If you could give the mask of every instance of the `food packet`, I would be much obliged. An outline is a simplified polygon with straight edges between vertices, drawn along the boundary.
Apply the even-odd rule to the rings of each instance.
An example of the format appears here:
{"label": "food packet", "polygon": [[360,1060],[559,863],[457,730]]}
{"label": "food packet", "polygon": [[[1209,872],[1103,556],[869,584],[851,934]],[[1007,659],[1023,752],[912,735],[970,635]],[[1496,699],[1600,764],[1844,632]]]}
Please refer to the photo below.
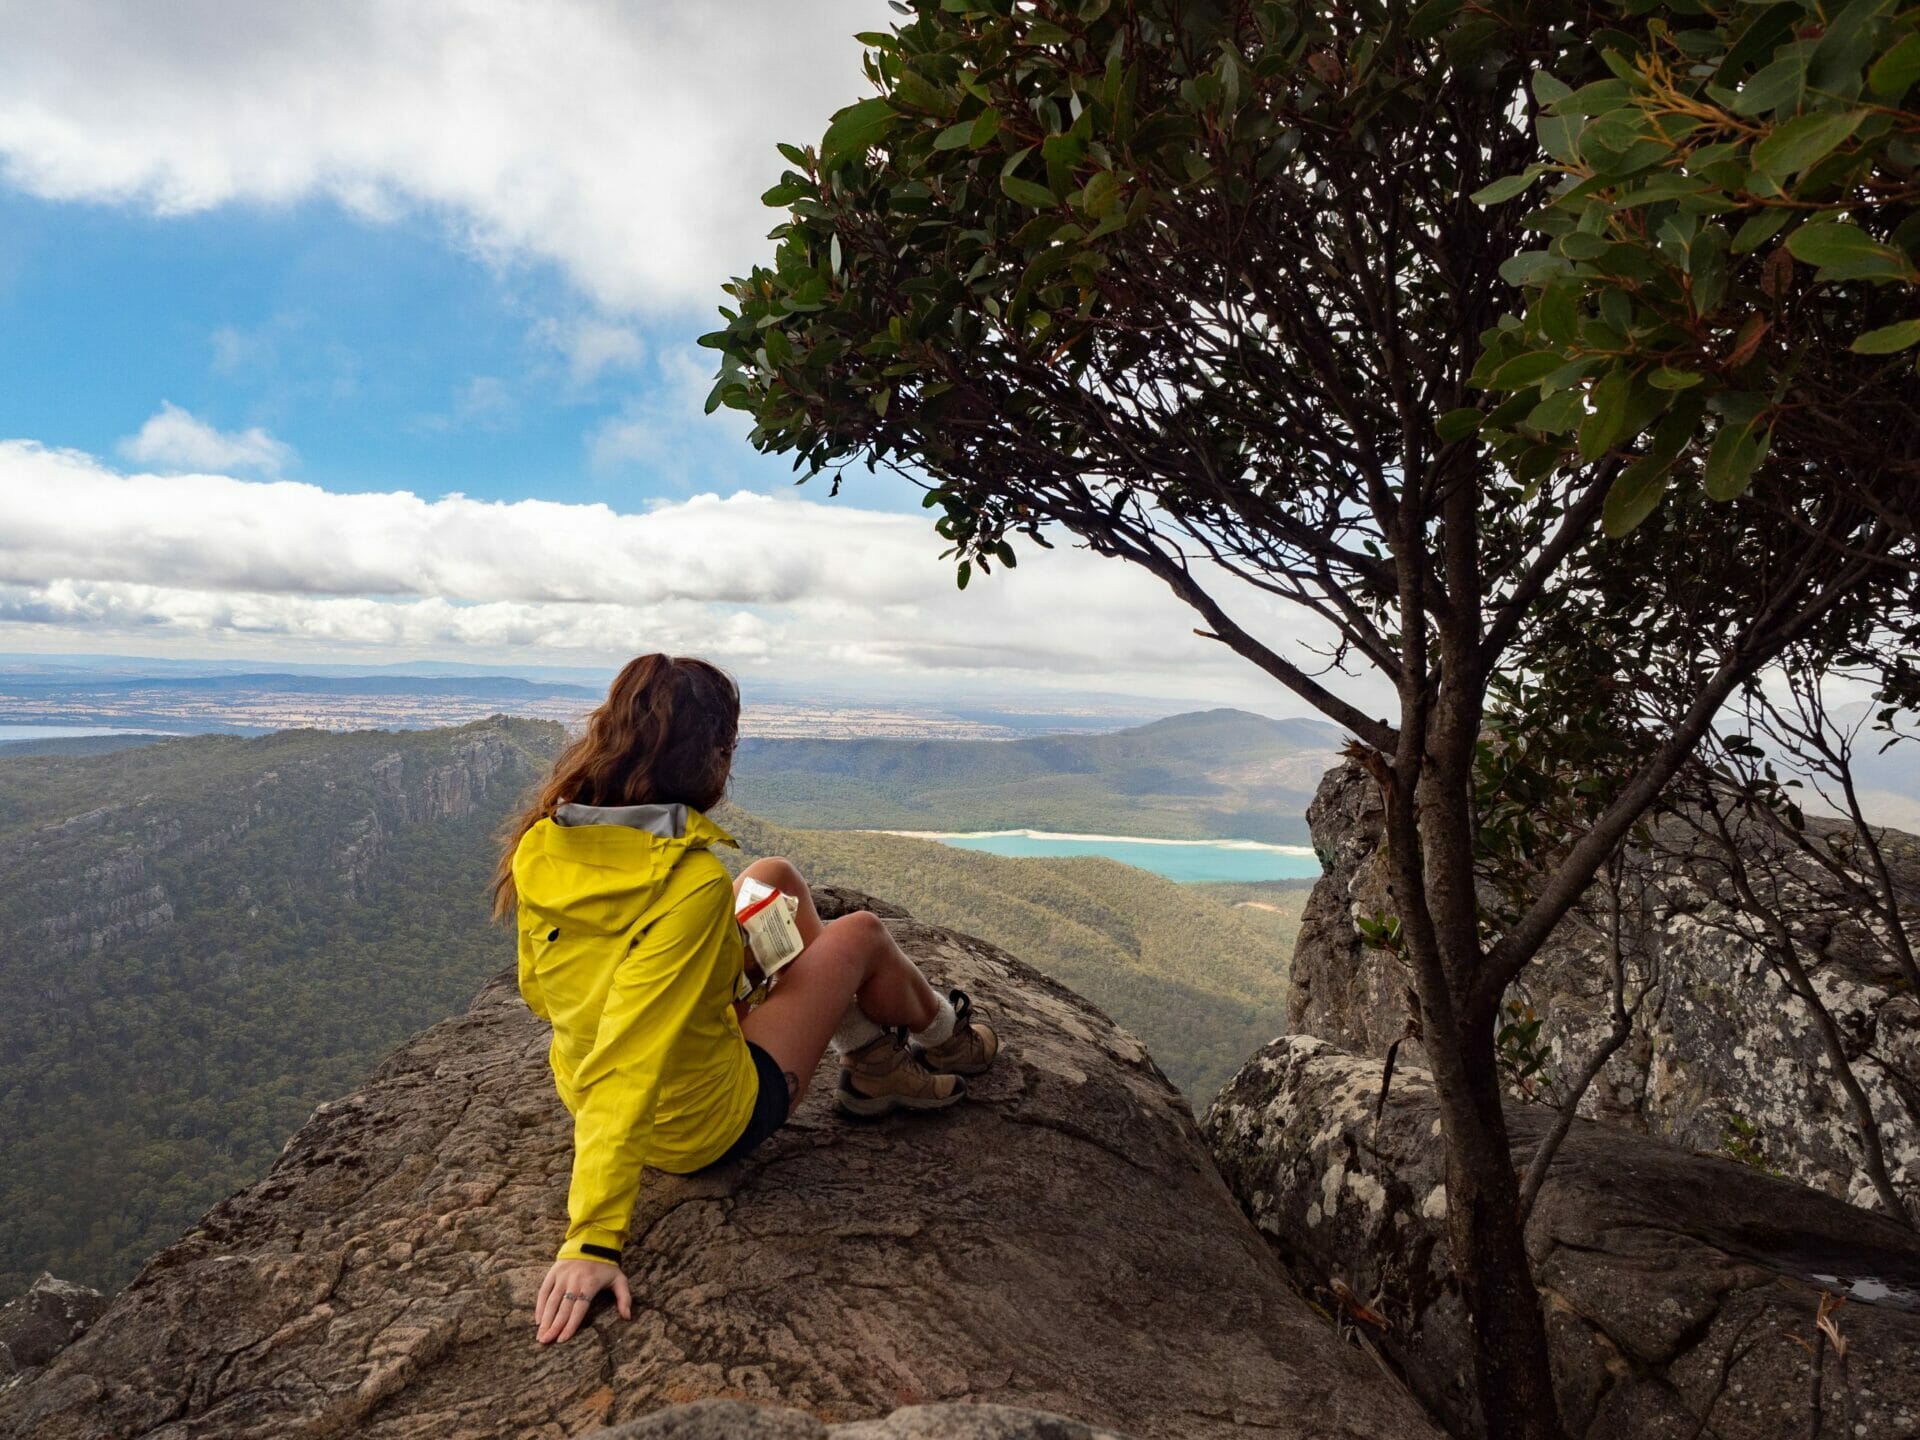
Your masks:
{"label": "food packet", "polygon": [[736,920],[763,976],[771,978],[800,952],[804,943],[795,921],[798,899],[749,876],[740,886],[736,895]]}

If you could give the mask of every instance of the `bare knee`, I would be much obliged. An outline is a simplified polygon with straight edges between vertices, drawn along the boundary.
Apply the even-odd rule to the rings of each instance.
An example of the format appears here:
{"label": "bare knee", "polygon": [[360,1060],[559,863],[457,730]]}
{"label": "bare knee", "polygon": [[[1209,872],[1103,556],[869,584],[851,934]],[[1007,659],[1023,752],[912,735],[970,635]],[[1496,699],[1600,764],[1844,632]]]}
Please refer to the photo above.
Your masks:
{"label": "bare knee", "polygon": [[862,910],[849,912],[828,923],[830,928],[865,951],[881,949],[891,937],[882,919],[871,912]]}
{"label": "bare knee", "polygon": [[783,857],[763,857],[743,869],[742,876],[751,876],[784,892],[797,895],[806,893],[806,884],[797,867]]}

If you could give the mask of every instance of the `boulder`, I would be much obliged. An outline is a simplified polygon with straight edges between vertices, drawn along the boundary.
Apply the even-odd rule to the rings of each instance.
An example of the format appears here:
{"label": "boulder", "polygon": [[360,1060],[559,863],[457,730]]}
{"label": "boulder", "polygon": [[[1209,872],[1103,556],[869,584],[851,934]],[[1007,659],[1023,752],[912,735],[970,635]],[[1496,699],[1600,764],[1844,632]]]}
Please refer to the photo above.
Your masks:
{"label": "boulder", "polygon": [[[1705,1151],[1725,1150],[1866,1208],[1879,1203],[1862,1163],[1856,1125],[1809,1011],[1790,991],[1766,949],[1732,933],[1701,884],[1662,861],[1650,929],[1628,934],[1628,948],[1647,956],[1658,978],[1628,1038],[1582,1101],[1581,1114]],[[1383,816],[1377,790],[1359,766],[1349,763],[1327,773],[1307,815],[1325,872],[1308,899],[1291,963],[1290,1028],[1378,1058],[1406,1033],[1408,973],[1388,952],[1362,945],[1354,920],[1392,913],[1381,847]],[[1877,1118],[1891,1178],[1913,1212],[1920,1215],[1920,999],[1852,926],[1842,924],[1808,937],[1811,980],[1833,1018]],[[1572,918],[1560,925],[1512,992],[1535,1010],[1555,1073],[1577,1073],[1611,1026],[1604,943],[1600,933]],[[1920,915],[1920,841],[1887,831],[1887,856],[1909,900],[1909,915]],[[1408,1041],[1401,1057],[1421,1063],[1418,1041]]]}
{"label": "boulder", "polygon": [[0,1383],[46,1365],[60,1350],[80,1337],[107,1307],[109,1299],[99,1291],[42,1273],[26,1291],[0,1307]]}
{"label": "boulder", "polygon": [[[1920,1434],[1920,1237],[1891,1220],[1722,1157],[1699,1155],[1632,1132],[1578,1120],[1559,1152],[1527,1225],[1527,1243],[1546,1307],[1556,1389],[1569,1434],[1588,1440],[1776,1440],[1789,1435],[1819,1440]],[[1470,1342],[1450,1264],[1440,1120],[1429,1074],[1398,1065],[1385,1108],[1376,1116],[1384,1065],[1306,1036],[1276,1040],[1234,1077],[1205,1117],[1203,1130],[1234,1195],[1302,1286],[1318,1292],[1400,1371],[1416,1394],[1459,1435],[1477,1434]],[[1510,1111],[1516,1152],[1527,1156],[1552,1117],[1543,1107]],[[1815,1328],[1824,1296],[1844,1300],[1829,1316],[1846,1348],[1843,1365]],[[1824,1423],[1813,1423],[1816,1363]]]}
{"label": "boulder", "polygon": [[[1427,1419],[1304,1304],[1221,1183],[1181,1098],[1134,1039],[1077,996],[1019,961],[964,935],[896,918],[888,926],[936,983],[964,985],[1001,1029],[1007,1051],[963,1105],[935,1114],[852,1124],[831,1109],[831,1068],[819,1076],[793,1122],[746,1161],[702,1177],[647,1177],[625,1261],[637,1302],[631,1323],[603,1303],[571,1342],[536,1345],[531,1303],[562,1231],[572,1135],[545,1064],[548,1034],[502,974],[461,1014],[427,1030],[389,1057],[361,1090],[318,1109],[261,1182],[214,1207],[186,1236],[154,1257],[96,1325],[0,1406],[0,1437],[356,1435],[362,1437],[574,1436],[702,1398],[795,1408],[826,1424],[882,1420],[907,1405],[982,1403],[1035,1409],[1135,1437],[1430,1437]],[[909,1416],[854,1435],[944,1434]]]}

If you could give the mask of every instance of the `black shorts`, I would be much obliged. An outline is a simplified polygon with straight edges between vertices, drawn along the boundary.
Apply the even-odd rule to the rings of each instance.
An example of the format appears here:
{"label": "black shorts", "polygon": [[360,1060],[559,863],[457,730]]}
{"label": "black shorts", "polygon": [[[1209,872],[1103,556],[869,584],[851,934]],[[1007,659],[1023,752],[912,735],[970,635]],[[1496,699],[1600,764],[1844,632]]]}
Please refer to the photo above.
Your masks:
{"label": "black shorts", "polygon": [[710,1169],[736,1161],[749,1153],[786,1123],[791,1098],[785,1074],[770,1054],[751,1041],[746,1041],[756,1071],[757,1091],[754,1106],[742,1133],[720,1157],[702,1169]]}

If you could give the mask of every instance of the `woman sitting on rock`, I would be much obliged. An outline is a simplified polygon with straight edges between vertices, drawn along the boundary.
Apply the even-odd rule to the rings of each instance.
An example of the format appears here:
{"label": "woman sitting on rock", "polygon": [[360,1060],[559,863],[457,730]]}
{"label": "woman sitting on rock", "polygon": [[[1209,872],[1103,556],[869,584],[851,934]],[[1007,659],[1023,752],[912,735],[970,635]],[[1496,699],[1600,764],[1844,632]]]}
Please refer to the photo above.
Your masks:
{"label": "woman sitting on rock", "polygon": [[731,678],[702,660],[650,654],[629,662],[508,833],[495,884],[495,915],[517,914],[519,988],[530,1007],[554,1027],[549,1056],[559,1095],[575,1120],[568,1231],[534,1304],[539,1342],[565,1341],[582,1325],[595,1294],[611,1286],[621,1315],[631,1318],[631,1294],[620,1263],[643,1166],[688,1174],[745,1156],[789,1119],[829,1044],[839,1056],[838,1105],[856,1115],[943,1108],[963,1098],[966,1076],[985,1071],[998,1050],[995,1032],[975,1020],[965,992],[938,996],[876,916],[860,911],[823,924],[802,876],[782,858],[757,860],[741,872],[795,897],[803,950],[783,968],[757,1006],[742,997],[758,974],[744,948],[727,871],[710,846],[737,843],[705,814],[724,797],[738,730],[739,696]]}

